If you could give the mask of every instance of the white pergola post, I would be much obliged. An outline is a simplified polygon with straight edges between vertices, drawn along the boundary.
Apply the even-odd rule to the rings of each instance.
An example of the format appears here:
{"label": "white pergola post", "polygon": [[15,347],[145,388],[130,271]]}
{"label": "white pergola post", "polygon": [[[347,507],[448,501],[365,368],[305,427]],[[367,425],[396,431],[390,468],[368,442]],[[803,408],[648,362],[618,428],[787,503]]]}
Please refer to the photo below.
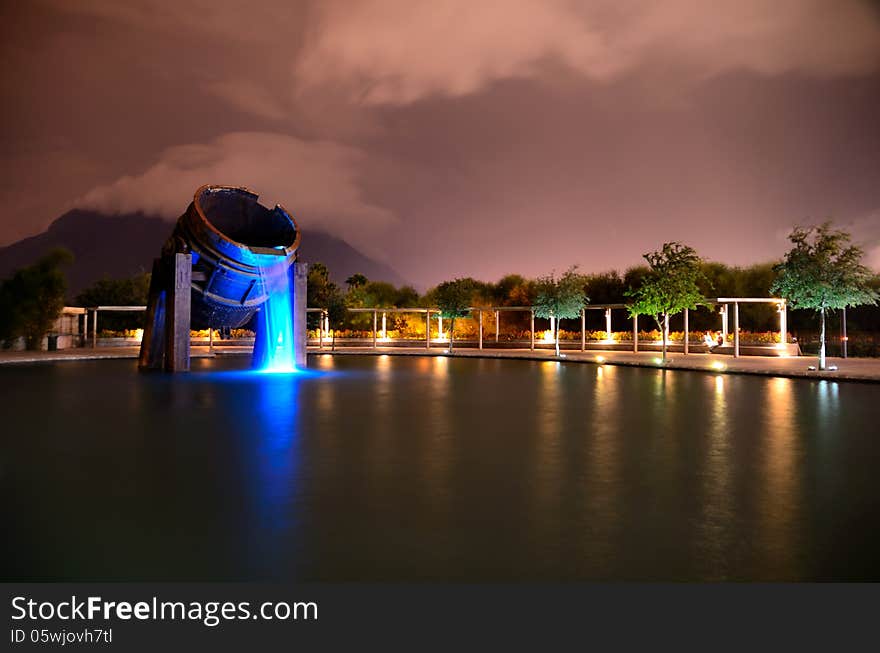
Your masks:
{"label": "white pergola post", "polygon": [[478,347],[482,350],[483,348],[483,311],[479,309],[478,313],[479,317],[479,343]]}
{"label": "white pergola post", "polygon": [[95,308],[92,313],[92,348],[96,350],[97,344],[97,324],[98,310],[99,309]]}
{"label": "white pergola post", "polygon": [[320,311],[319,314],[318,334],[319,342],[319,349],[323,349],[323,311]]}
{"label": "white pergola post", "polygon": [[382,312],[382,320],[381,337],[384,341],[387,337],[387,331],[386,312]]}
{"label": "white pergola post", "polygon": [[495,341],[497,344],[499,340],[500,320],[500,311],[495,309]]}
{"label": "white pergola post", "polygon": [[430,319],[431,311],[426,309],[425,319],[426,333],[426,349],[430,349]]}
{"label": "white pergola post", "polygon": [[531,318],[530,327],[530,349],[533,350],[535,349],[534,322],[535,316],[534,310],[531,310],[530,313]]}
{"label": "white pergola post", "polygon": [[722,318],[722,326],[723,342],[726,344],[728,333],[729,332],[728,325],[728,304],[723,304],[720,310]]}
{"label": "white pergola post", "polygon": [[738,358],[740,355],[740,349],[739,351],[740,344],[739,321],[739,303],[735,301],[734,306],[734,356]]}
{"label": "white pergola post", "polygon": [[633,352],[636,353],[638,352],[638,315],[633,315]]}
{"label": "white pergola post", "polygon": [[780,341],[781,349],[785,348],[787,340],[786,333],[787,335],[787,304],[784,302],[779,305],[778,309],[780,316]]}
{"label": "white pergola post", "polygon": [[586,309],[582,307],[581,312],[581,351],[585,351],[586,340],[585,317],[585,313]]}
{"label": "white pergola post", "polygon": [[378,313],[374,308],[373,313],[372,340],[372,346],[374,349],[377,348],[377,327]]}
{"label": "white pergola post", "polygon": [[689,352],[689,311],[686,307],[684,310],[684,353],[686,356]]}
{"label": "white pergola post", "polygon": [[612,340],[611,329],[611,308],[605,308],[606,336],[606,340]]}

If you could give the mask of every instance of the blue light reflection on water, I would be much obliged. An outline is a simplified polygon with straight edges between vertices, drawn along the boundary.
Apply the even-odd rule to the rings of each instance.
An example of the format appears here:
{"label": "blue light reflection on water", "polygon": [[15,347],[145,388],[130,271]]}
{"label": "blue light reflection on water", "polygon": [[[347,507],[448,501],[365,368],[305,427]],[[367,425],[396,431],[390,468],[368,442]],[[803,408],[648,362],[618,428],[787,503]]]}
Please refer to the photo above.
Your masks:
{"label": "blue light reflection on water", "polygon": [[[240,534],[247,551],[245,563],[256,578],[271,578],[278,568],[295,567],[303,563],[297,551],[301,549],[303,515],[296,499],[302,492],[302,443],[304,424],[301,413],[302,395],[307,384],[332,382],[332,377],[343,376],[337,372],[302,369],[287,373],[246,370],[213,369],[210,361],[204,370],[191,373],[189,380],[199,385],[226,386],[224,393],[228,397],[230,388],[239,399],[234,418],[226,426],[236,431],[241,444],[239,451],[243,483],[241,487],[247,518],[237,526],[245,528]],[[221,368],[227,362],[218,361]]]}

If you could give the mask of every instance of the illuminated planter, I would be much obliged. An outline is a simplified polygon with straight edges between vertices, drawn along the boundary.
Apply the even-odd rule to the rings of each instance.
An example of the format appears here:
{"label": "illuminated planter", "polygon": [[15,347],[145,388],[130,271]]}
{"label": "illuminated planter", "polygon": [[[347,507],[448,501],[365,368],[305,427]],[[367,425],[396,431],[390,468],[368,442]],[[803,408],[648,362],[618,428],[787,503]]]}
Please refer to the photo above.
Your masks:
{"label": "illuminated planter", "polygon": [[198,189],[186,212],[179,218],[171,238],[166,245],[166,250],[192,253],[191,326],[196,329],[226,327],[235,328],[245,326],[267,300],[274,285],[286,282],[288,270],[295,260],[301,234],[294,219],[280,204],[271,210],[258,203],[258,195],[244,188],[207,185]]}

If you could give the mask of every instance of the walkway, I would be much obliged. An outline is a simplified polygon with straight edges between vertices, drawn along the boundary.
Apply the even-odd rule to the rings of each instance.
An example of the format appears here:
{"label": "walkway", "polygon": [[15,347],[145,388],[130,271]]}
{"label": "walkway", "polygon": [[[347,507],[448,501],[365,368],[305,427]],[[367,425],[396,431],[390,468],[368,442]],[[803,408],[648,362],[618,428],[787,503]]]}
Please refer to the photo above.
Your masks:
{"label": "walkway", "polygon": [[[732,373],[803,378],[880,382],[880,359],[856,358],[828,358],[828,364],[838,366],[839,370],[822,372],[807,369],[816,364],[816,358],[806,356],[785,358],[752,356],[737,358],[723,355],[674,353],[669,356],[665,367],[669,369],[692,370],[716,373]],[[84,348],[48,352],[0,351],[0,365],[53,361],[108,359],[137,359],[138,347],[100,347],[96,349]],[[592,351],[567,351],[561,360],[580,363],[632,366],[657,368],[661,366],[659,354],[652,352]],[[309,353],[316,355],[386,355],[409,356],[448,356],[444,348],[436,347],[429,350],[422,347],[345,347],[332,352],[327,348],[309,347]],[[459,357],[540,360],[556,360],[553,350],[456,348],[453,355]],[[250,346],[226,346],[214,348],[216,356],[237,355],[250,355]],[[207,347],[193,346],[192,357],[206,357],[212,355]]]}

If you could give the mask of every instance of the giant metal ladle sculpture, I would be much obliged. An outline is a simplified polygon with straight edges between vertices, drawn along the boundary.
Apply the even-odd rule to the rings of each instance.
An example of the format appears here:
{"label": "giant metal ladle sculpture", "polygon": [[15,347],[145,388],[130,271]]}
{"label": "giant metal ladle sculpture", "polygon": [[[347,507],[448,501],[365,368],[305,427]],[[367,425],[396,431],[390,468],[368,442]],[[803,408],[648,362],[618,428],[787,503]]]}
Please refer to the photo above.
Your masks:
{"label": "giant metal ladle sculpture", "polygon": [[207,185],[197,190],[187,210],[179,219],[159,258],[154,261],[147,310],[147,321],[140,350],[139,370],[187,371],[190,364],[190,329],[238,328],[253,323],[256,335],[253,358],[254,367],[263,367],[278,341],[266,308],[271,294],[281,288],[292,293],[290,308],[292,312],[293,340],[293,358],[299,368],[306,364],[306,340],[305,317],[307,265],[296,260],[301,234],[293,217],[280,205],[271,210],[258,203],[258,195],[245,188]]}

